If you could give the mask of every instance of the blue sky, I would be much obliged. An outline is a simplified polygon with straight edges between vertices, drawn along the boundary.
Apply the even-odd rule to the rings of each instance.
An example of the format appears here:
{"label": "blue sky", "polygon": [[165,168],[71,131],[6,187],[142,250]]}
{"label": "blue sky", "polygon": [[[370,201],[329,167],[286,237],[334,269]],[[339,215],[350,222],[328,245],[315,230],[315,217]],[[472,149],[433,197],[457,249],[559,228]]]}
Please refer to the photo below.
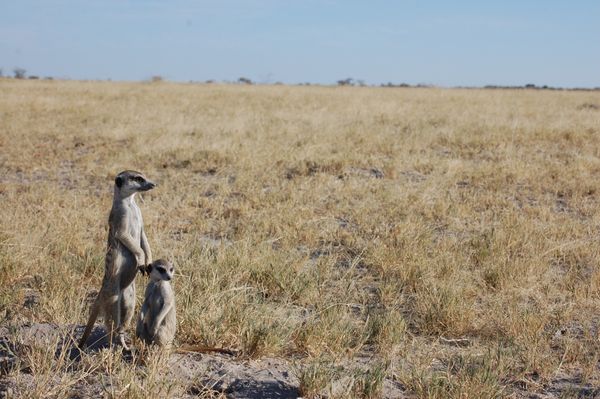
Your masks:
{"label": "blue sky", "polygon": [[29,74],[79,79],[143,80],[157,74],[176,81],[233,80],[243,76],[261,83],[283,82],[288,83],[310,82],[327,84],[349,77],[375,84],[386,82],[426,83],[444,86],[497,84],[512,85],[534,84],[570,87],[600,87],[600,1],[455,1],[253,0],[190,1],[124,0],[44,0],[4,0],[0,6],[0,65],[5,75],[11,74],[14,67],[24,67]]}

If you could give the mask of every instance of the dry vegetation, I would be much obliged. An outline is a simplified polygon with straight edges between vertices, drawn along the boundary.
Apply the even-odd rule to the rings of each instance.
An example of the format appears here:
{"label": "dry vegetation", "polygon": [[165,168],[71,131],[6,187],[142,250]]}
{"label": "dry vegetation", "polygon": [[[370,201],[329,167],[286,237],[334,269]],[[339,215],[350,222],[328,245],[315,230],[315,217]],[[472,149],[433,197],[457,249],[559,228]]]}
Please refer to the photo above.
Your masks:
{"label": "dry vegetation", "polygon": [[[174,284],[178,302],[178,344],[202,344],[237,349],[239,361],[266,357],[290,359],[302,395],[379,397],[385,382],[400,386],[406,396],[442,398],[593,395],[600,381],[598,328],[600,324],[600,112],[599,92],[574,92],[193,85],[162,83],[108,83],[19,81],[0,79],[0,326],[14,332],[26,322],[46,322],[64,326],[81,325],[87,317],[89,296],[100,286],[113,175],[125,168],[139,169],[160,184],[140,203],[154,257],[172,257],[179,271]],[[103,394],[110,397],[149,397],[159,393],[177,396],[188,388],[164,383],[158,357],[139,367],[106,350],[85,355],[76,363],[55,353],[55,346],[20,346],[20,367],[6,368],[0,380],[12,379],[16,395],[68,397],[82,383],[102,380]],[[145,281],[139,278],[138,296]]]}

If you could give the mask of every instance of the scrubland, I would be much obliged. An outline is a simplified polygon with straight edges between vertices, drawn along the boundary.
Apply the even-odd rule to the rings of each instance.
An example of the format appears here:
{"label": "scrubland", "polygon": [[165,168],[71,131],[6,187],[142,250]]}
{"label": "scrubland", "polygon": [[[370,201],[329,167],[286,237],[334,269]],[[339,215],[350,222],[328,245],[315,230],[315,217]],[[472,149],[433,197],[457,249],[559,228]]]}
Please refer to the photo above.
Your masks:
{"label": "scrubland", "polygon": [[[180,396],[192,393],[208,397],[225,395],[195,380],[195,389],[164,379],[165,354],[157,354],[142,366],[106,349],[71,360],[53,347],[18,344],[18,330],[29,323],[50,323],[63,331],[86,322],[90,301],[101,282],[114,174],[124,169],[140,170],[159,185],[138,199],[154,256],[174,259],[178,320],[177,345],[198,344],[236,350],[232,363],[281,358],[289,364],[299,395],[306,397],[390,397],[389,385],[404,396],[430,398],[561,397],[599,395],[600,373],[600,92],[267,86],[0,80],[0,325],[16,349],[18,367],[4,367],[1,378],[15,396],[70,397],[85,384],[100,381],[106,397]],[[142,296],[145,279],[137,278],[138,297]]]}

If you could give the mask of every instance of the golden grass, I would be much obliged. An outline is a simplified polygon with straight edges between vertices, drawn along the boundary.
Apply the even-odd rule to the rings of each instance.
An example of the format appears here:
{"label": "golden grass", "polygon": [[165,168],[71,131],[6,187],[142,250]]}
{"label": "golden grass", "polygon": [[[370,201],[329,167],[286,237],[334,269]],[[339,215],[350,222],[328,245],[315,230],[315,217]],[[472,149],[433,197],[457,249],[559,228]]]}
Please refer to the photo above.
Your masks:
{"label": "golden grass", "polygon": [[[158,83],[37,82],[0,79],[0,326],[28,320],[68,324],[85,322],[88,310],[87,295],[100,287],[113,176],[122,169],[138,169],[160,184],[144,197],[141,206],[154,257],[172,257],[178,269],[174,283],[178,304],[178,341],[235,348],[244,356],[297,356],[311,364],[304,372],[307,392],[314,394],[325,388],[313,382],[328,381],[310,361],[326,356],[332,364],[368,352],[390,364],[382,371],[419,397],[491,397],[507,395],[520,386],[535,391],[561,372],[580,375],[583,380],[598,384],[600,304],[599,236],[600,220],[600,111],[584,104],[600,104],[599,92],[518,91],[209,85]],[[381,394],[378,382],[356,379],[354,395],[368,397],[364,390]],[[37,306],[22,306],[32,290],[41,294]],[[468,339],[467,347],[453,348],[452,339]],[[145,281],[138,280],[139,296]]]}

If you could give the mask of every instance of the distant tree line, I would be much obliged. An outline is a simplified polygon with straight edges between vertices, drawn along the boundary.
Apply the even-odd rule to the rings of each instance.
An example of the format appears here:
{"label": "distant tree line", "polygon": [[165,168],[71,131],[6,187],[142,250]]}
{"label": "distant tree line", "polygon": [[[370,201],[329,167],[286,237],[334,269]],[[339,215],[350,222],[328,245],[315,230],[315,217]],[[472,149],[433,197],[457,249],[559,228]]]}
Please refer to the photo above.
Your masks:
{"label": "distant tree line", "polygon": [[[486,85],[482,89],[493,89],[491,90],[506,89],[551,90],[582,91],[600,91],[600,87],[588,88],[569,88],[555,87],[546,85],[538,86],[532,83],[528,83],[524,85]],[[378,86],[384,88],[430,88],[435,85],[421,83],[412,85],[407,83],[398,83],[389,82],[379,84]],[[335,81],[337,86],[358,86],[363,87],[368,86],[364,80],[349,77]],[[39,77],[34,75],[27,76],[26,68],[16,67],[12,69],[14,79],[39,79]],[[248,85],[256,84],[249,78],[241,76],[235,81],[223,81],[223,83],[234,83]],[[147,81],[154,82],[160,82],[166,79],[160,75],[153,75]],[[482,88],[478,86],[458,86],[454,88],[471,89],[478,89]],[[301,86],[310,86],[315,84],[308,82],[304,82],[297,84]],[[217,81],[210,79],[203,82],[207,84],[217,83]],[[0,67],[0,78],[4,77],[4,70]],[[273,85],[283,85],[284,83],[277,81]],[[52,77],[45,77],[46,80],[52,80]],[[374,87],[377,85],[370,85]],[[190,83],[194,83],[192,80]]]}
{"label": "distant tree line", "polygon": [[600,90],[600,87],[588,88],[570,88],[556,87],[545,85],[539,86],[529,83],[522,86],[514,85],[486,85],[482,88],[487,89],[518,89],[541,90],[563,90],[584,91],[595,91]]}
{"label": "distant tree line", "polygon": [[[26,69],[20,67],[16,67],[12,69],[14,79],[30,79],[32,80],[39,79],[39,77],[35,75],[31,75],[27,76],[26,73]],[[4,77],[4,72],[3,68],[0,68],[0,78]],[[45,79],[47,80],[51,80],[54,78],[50,77],[46,77]]]}
{"label": "distant tree line", "polygon": [[367,85],[366,84],[364,80],[358,79],[356,80],[352,78],[345,78],[347,79],[342,79],[337,81],[337,85],[340,86],[359,86],[363,87]]}
{"label": "distant tree line", "polygon": [[434,87],[433,85],[420,83],[421,84],[412,85],[405,83],[393,84],[395,83],[389,82],[387,83],[383,83],[379,86],[381,87],[396,88],[398,87],[403,88],[429,88]]}

